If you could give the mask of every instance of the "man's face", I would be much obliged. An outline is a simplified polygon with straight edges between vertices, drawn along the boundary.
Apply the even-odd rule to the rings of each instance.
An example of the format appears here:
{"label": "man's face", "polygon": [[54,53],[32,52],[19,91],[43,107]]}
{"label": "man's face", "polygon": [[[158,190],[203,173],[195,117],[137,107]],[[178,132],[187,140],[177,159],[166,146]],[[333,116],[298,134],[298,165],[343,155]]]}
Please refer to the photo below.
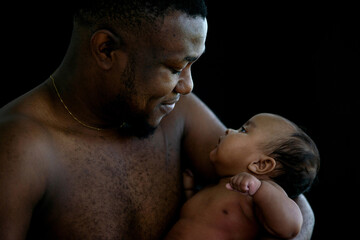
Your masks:
{"label": "man's face", "polygon": [[121,78],[124,83],[124,87],[121,93],[117,95],[115,102],[121,114],[127,123],[136,127],[154,129],[159,125],[162,118],[172,111],[180,97],[191,92],[193,87],[190,67],[201,56],[205,49],[205,42],[207,31],[207,20],[199,17],[193,18],[181,13],[175,12],[165,17],[163,22],[158,30],[150,33],[146,39],[137,39],[128,57],[125,69],[121,74]]}

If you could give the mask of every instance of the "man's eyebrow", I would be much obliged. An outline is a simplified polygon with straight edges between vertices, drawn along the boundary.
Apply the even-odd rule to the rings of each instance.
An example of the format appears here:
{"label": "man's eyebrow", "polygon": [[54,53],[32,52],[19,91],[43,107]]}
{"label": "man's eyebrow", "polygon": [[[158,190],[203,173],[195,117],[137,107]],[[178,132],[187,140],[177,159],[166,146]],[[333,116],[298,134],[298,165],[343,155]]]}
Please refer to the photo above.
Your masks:
{"label": "man's eyebrow", "polygon": [[205,47],[204,49],[199,56],[186,56],[184,59],[185,61],[190,62],[195,62],[200,56],[204,54],[205,50]]}

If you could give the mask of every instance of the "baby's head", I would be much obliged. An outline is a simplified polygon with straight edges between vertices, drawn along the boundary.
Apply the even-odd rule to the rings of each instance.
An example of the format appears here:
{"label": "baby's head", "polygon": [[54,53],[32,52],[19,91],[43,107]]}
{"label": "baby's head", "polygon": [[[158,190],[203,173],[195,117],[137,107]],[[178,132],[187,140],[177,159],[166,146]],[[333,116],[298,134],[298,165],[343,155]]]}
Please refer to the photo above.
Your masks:
{"label": "baby's head", "polygon": [[210,153],[210,158],[214,164],[217,173],[221,176],[231,176],[244,171],[249,172],[255,175],[260,179],[271,179],[281,186],[287,193],[291,197],[295,197],[309,189],[313,182],[317,174],[320,164],[320,160],[319,153],[315,144],[309,136],[297,126],[288,120],[278,115],[262,113],[254,116],[238,130],[227,129],[225,136],[220,137],[218,146]]}

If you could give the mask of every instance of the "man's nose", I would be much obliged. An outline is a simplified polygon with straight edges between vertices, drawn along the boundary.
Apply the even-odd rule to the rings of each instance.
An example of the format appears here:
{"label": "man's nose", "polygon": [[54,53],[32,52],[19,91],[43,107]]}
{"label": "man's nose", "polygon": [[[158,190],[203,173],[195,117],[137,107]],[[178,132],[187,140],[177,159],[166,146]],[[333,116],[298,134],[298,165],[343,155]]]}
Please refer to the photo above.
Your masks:
{"label": "man's nose", "polygon": [[180,78],[174,90],[177,93],[184,95],[191,93],[193,88],[193,82],[191,73],[190,68],[183,70],[180,75]]}

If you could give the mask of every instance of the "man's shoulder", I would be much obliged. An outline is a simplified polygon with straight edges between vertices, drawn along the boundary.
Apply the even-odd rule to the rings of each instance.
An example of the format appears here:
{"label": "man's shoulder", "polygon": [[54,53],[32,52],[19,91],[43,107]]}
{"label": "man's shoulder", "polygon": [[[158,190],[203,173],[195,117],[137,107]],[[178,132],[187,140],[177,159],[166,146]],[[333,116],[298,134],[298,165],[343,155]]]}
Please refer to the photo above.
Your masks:
{"label": "man's shoulder", "polygon": [[185,108],[187,109],[202,101],[193,93],[190,93],[190,94],[182,96],[180,99],[180,100],[177,105],[177,107],[181,108]]}
{"label": "man's shoulder", "polygon": [[[49,168],[48,159],[52,159],[49,153],[49,139],[46,135],[46,131],[35,121],[28,116],[24,115],[19,112],[0,111],[0,186],[4,199],[0,200],[0,205],[6,207],[1,209],[1,214],[9,214],[9,212],[19,218],[14,218],[16,223],[20,224],[28,215],[32,210],[32,206],[39,201],[45,192],[47,181],[49,174]],[[18,201],[10,201],[7,199],[21,199]]]}
{"label": "man's shoulder", "polygon": [[19,111],[15,109],[7,110],[9,109],[0,109],[0,158],[4,157],[4,154],[8,155],[11,153],[11,157],[19,156],[19,158],[26,158],[30,156],[35,157],[43,153],[48,150],[48,146],[50,143],[50,136],[44,123],[33,117],[23,112]]}
{"label": "man's shoulder", "polygon": [[1,108],[0,109],[0,135],[2,139],[0,141],[18,140],[36,142],[36,140],[41,140],[48,136],[49,123],[52,115],[49,110],[50,106],[42,88],[38,87],[15,99]]}
{"label": "man's shoulder", "polygon": [[[201,106],[203,104],[199,98],[195,95],[191,93],[191,94],[186,95],[182,96],[174,109],[171,113],[162,120],[161,124],[163,127],[171,129],[171,133],[172,132],[180,133],[181,135],[184,133],[186,125],[190,122],[192,122],[192,120],[191,116],[194,116],[201,108],[205,109],[205,105]],[[174,131],[174,129],[176,129],[179,131]]]}
{"label": "man's shoulder", "polygon": [[214,131],[217,136],[216,138],[221,135],[224,131],[224,126],[216,116],[200,98],[193,93],[183,96],[179,102],[177,112],[179,116],[184,120],[185,131],[189,130],[191,131],[201,129],[206,129],[207,133],[211,128],[213,132]]}
{"label": "man's shoulder", "polygon": [[182,96],[176,106],[174,110],[170,115],[174,115],[177,119],[181,119],[185,121],[189,120],[193,114],[195,114],[200,111],[207,110],[208,110],[206,105],[205,105],[195,94],[191,93],[190,94]]}

